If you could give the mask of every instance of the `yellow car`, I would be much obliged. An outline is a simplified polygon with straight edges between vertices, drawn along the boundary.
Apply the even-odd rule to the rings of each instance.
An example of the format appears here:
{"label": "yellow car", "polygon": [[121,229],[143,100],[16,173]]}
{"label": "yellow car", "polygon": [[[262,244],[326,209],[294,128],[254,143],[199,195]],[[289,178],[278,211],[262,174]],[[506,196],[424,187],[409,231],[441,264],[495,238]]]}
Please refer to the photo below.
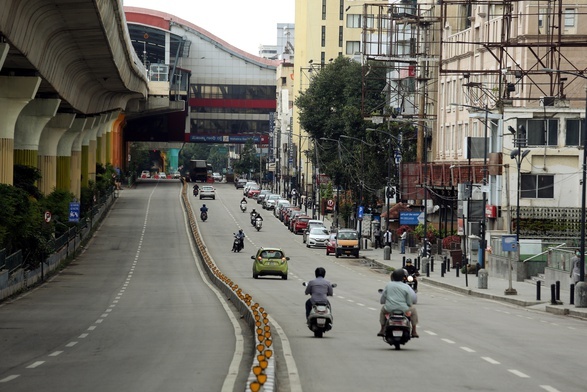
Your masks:
{"label": "yellow car", "polygon": [[283,251],[278,248],[259,248],[255,256],[250,256],[254,261],[252,270],[253,272],[253,278],[256,279],[260,276],[267,275],[274,275],[281,276],[282,279],[287,280],[288,276],[288,263],[289,257],[286,257]]}

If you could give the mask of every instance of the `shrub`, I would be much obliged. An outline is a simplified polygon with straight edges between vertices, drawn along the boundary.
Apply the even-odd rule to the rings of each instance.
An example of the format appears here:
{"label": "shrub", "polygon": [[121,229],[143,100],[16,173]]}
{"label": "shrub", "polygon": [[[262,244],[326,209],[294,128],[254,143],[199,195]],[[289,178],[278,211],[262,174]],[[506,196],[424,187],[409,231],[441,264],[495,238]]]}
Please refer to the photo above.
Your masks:
{"label": "shrub", "polygon": [[457,235],[450,235],[452,236],[445,237],[442,241],[442,245],[443,249],[459,249],[460,247],[461,241],[461,237]]}

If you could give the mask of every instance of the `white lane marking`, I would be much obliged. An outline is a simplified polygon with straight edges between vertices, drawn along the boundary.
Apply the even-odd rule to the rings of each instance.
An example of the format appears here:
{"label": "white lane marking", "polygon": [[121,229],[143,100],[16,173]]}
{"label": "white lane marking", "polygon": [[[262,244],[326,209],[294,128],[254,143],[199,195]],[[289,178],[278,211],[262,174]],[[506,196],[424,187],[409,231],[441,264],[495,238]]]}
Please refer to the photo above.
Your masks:
{"label": "white lane marking", "polygon": [[290,390],[292,392],[302,392],[301,382],[298,371],[296,363],[287,336],[279,324],[269,315],[268,317],[271,323],[275,329],[279,336],[282,344],[282,349],[286,364],[287,372],[289,378]]}
{"label": "white lane marking", "polygon": [[459,347],[463,350],[470,353],[476,352],[476,351],[468,347],[462,346],[463,347]]}
{"label": "white lane marking", "polygon": [[96,329],[96,326],[91,326],[86,330],[92,331]]}
{"label": "white lane marking", "polygon": [[437,334],[431,331],[425,331],[425,333],[426,333],[433,336],[437,336]]}
{"label": "white lane marking", "polygon": [[551,386],[547,385],[540,385],[541,388],[549,392],[560,392],[559,390]]}
{"label": "white lane marking", "polygon": [[359,302],[355,303],[359,306],[363,306],[364,308],[365,305],[361,303],[357,303]]}
{"label": "white lane marking", "polygon": [[103,319],[97,319],[96,322],[98,324],[102,323],[103,321]]}
{"label": "white lane marking", "polygon": [[0,383],[5,383],[13,380],[19,377],[21,375],[12,375],[5,377],[6,378],[0,380]]}
{"label": "white lane marking", "polygon": [[87,337],[88,336],[90,335],[88,333],[84,333],[80,335],[79,338],[83,338],[82,339]]}
{"label": "white lane marking", "polygon": [[62,353],[64,352],[62,351],[56,351],[48,355],[51,357],[55,357],[61,354]]}
{"label": "white lane marking", "polygon": [[489,357],[480,357],[483,359],[488,362],[492,364],[499,364],[501,363]]}
{"label": "white lane marking", "polygon": [[354,303],[355,301],[351,299],[347,299],[348,302]]}
{"label": "white lane marking", "polygon": [[104,318],[108,316],[108,315],[109,314],[105,313],[100,316],[100,317]]}
{"label": "white lane marking", "polygon": [[450,344],[454,344],[455,342],[449,339],[444,338],[440,340],[446,341],[445,342]]}
{"label": "white lane marking", "polygon": [[26,367],[30,369],[35,368],[43,364],[44,363],[46,362],[44,361],[37,361],[32,364]]}
{"label": "white lane marking", "polygon": [[368,307],[369,310],[373,310],[374,311],[378,310],[378,309],[370,307]]}
{"label": "white lane marking", "polygon": [[529,378],[531,377],[517,370],[513,369],[508,369],[508,371],[515,375],[516,375],[522,378]]}
{"label": "white lane marking", "polygon": [[75,346],[78,342],[77,341],[73,341],[71,342],[67,344],[66,343],[66,347],[71,347]]}

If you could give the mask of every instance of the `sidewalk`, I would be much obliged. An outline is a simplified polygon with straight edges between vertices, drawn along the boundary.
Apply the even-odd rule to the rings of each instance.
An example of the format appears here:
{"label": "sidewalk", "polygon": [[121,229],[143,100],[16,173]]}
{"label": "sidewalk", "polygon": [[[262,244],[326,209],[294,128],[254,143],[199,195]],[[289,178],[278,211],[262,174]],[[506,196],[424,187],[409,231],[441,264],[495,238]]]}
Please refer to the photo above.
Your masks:
{"label": "sidewalk", "polygon": [[[560,304],[551,305],[551,287],[545,287],[543,281],[540,290],[540,300],[537,300],[537,285],[529,282],[512,282],[512,288],[516,290],[517,295],[506,295],[505,290],[509,288],[509,280],[489,276],[487,282],[487,289],[478,288],[478,277],[474,274],[465,275],[459,271],[458,278],[456,269],[452,268],[442,276],[441,271],[442,258],[436,254],[433,269],[426,277],[426,272],[421,270],[420,283],[434,285],[465,294],[509,303],[555,314],[572,316],[587,319],[587,308],[578,308],[570,304],[570,290],[563,290],[561,284],[560,297]],[[389,267],[398,268],[402,267],[403,257],[412,259],[414,263],[418,255],[414,253],[407,254],[400,254],[397,249],[393,249],[389,260],[384,260],[383,249],[366,248],[361,250],[361,256],[373,264],[383,268]]]}

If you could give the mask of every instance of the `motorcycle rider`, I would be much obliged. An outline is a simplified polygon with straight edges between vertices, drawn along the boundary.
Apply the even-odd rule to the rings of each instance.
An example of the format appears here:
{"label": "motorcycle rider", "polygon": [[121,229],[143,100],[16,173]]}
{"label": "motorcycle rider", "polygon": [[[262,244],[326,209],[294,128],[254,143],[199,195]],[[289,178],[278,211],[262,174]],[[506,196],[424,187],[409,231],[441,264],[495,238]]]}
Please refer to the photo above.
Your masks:
{"label": "motorcycle rider", "polygon": [[419,337],[416,330],[416,326],[418,322],[418,316],[414,305],[417,300],[416,294],[407,284],[403,283],[405,273],[403,269],[396,269],[391,274],[391,282],[388,283],[382,293],[380,301],[383,305],[380,312],[379,320],[381,328],[376,336],[385,336],[386,315],[396,310],[401,310],[411,319],[412,327],[411,335],[414,339]]}
{"label": "motorcycle rider", "polygon": [[198,184],[194,184],[193,189],[193,193],[195,197],[197,195],[199,191],[199,187]]}
{"label": "motorcycle rider", "polygon": [[305,304],[306,312],[306,318],[308,318],[312,308],[313,304],[327,304],[330,309],[331,307],[327,297],[333,295],[333,288],[331,283],[325,279],[326,272],[324,268],[318,267],[315,271],[315,276],[316,278],[308,282],[306,286],[305,293],[307,295],[311,295],[311,297],[307,300]]}
{"label": "motorcycle rider", "polygon": [[405,269],[409,275],[407,276],[412,275],[414,279],[414,283],[413,290],[417,292],[418,281],[416,277],[420,275],[418,269],[412,264],[412,260],[408,257],[405,262],[404,270]]}
{"label": "motorcycle rider", "polygon": [[204,203],[203,205],[200,209],[201,214],[206,213],[207,215],[208,209]]}
{"label": "motorcycle rider", "polygon": [[236,238],[238,238],[240,242],[240,248],[241,250],[244,249],[244,241],[245,235],[242,229],[239,229],[239,231],[236,235]]}
{"label": "motorcycle rider", "polygon": [[252,223],[253,227],[255,224],[255,220],[259,213],[253,208],[250,214],[251,225]]}
{"label": "motorcycle rider", "polygon": [[240,203],[240,204],[244,204],[242,203],[247,204],[248,204],[247,199],[246,201],[246,197],[243,197],[243,198]]}

